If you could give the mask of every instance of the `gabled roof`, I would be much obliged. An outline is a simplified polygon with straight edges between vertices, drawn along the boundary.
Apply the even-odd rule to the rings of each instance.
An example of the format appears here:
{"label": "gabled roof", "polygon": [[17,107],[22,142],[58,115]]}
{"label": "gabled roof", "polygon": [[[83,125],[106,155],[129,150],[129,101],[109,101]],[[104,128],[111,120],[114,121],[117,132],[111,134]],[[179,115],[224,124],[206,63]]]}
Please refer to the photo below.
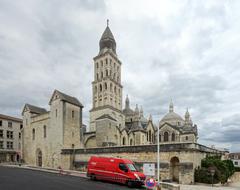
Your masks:
{"label": "gabled roof", "polygon": [[56,95],[57,95],[60,100],[64,101],[77,106],[82,107],[83,107],[83,106],[76,97],[73,97],[63,93],[57,90],[54,90],[53,94],[49,102],[49,105],[51,105],[51,103],[54,99]]}
{"label": "gabled roof", "polygon": [[22,116],[24,112],[29,111],[31,113],[40,114],[45,113],[48,111],[44,108],[39,107],[29,104],[25,104],[24,109],[23,107]]}
{"label": "gabled roof", "polygon": [[114,121],[118,121],[112,117],[108,114],[105,114],[101,116],[96,119],[97,120],[105,119],[109,119]]}
{"label": "gabled roof", "polygon": [[8,120],[22,123],[22,119],[10,116],[6,115],[0,114],[0,119],[4,119]]}

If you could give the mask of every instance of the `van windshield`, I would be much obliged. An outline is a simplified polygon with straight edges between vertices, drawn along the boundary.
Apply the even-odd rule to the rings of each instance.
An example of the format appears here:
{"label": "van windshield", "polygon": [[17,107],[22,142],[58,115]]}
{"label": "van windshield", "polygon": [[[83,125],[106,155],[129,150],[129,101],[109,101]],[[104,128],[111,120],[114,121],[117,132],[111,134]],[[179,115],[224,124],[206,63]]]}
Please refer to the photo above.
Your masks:
{"label": "van windshield", "polygon": [[128,167],[130,171],[137,171],[136,167],[132,164],[127,164]]}

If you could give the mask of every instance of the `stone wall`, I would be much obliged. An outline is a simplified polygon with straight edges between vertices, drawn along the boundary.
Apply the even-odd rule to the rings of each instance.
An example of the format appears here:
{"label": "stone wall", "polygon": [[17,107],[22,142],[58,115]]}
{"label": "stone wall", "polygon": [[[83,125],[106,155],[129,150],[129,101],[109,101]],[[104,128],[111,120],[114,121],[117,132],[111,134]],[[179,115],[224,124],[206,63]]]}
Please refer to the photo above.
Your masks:
{"label": "stone wall", "polygon": [[[173,177],[171,172],[173,167],[172,159],[176,158],[180,161],[177,165],[179,172],[178,179],[179,183],[186,184],[190,184],[194,182],[194,169],[200,165],[202,159],[206,157],[206,155],[219,155],[223,153],[221,152],[198,144],[192,143],[183,143],[178,144],[174,143],[175,144],[160,144],[160,174],[161,180],[167,180],[172,181]],[[90,157],[93,156],[118,157],[132,160],[141,168],[143,163],[157,163],[157,145],[143,145],[139,146],[132,146],[110,147],[100,148],[78,149],[66,149],[62,150],[62,158],[64,159],[74,157],[74,163],[77,169],[85,170],[84,169]],[[62,163],[66,169],[69,165],[69,163]]]}

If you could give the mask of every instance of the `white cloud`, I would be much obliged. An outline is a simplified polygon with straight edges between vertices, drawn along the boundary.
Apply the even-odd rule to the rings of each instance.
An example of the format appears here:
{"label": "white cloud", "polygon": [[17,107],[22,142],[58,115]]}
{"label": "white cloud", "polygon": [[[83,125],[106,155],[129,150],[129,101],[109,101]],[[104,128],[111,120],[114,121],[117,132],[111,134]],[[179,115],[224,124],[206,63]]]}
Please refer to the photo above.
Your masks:
{"label": "white cloud", "polygon": [[98,43],[101,35],[106,25],[106,19],[110,18],[110,27],[117,42],[117,52],[122,62],[122,77],[124,88],[124,95],[129,94],[132,105],[137,103],[143,105],[146,114],[153,114],[156,122],[167,112],[169,101],[172,97],[176,106],[176,111],[183,115],[187,106],[190,108],[193,120],[198,124],[200,132],[200,142],[229,147],[233,150],[239,150],[236,146],[240,144],[238,137],[240,129],[238,129],[240,115],[239,111],[240,59],[239,37],[240,25],[238,21],[240,16],[239,10],[240,6],[239,1],[205,1],[199,0],[187,1],[156,1],[132,0],[127,2],[123,1],[96,1],[92,0],[80,1],[75,0],[67,1],[29,1],[22,2],[2,0],[0,4],[0,20],[1,24],[0,37],[0,102],[1,112],[12,115],[20,116],[22,107],[26,102],[46,107],[53,90],[57,89],[79,98],[85,106],[84,111],[84,121],[88,123],[88,112],[91,107],[91,82],[93,78],[93,70],[92,59],[98,52]]}

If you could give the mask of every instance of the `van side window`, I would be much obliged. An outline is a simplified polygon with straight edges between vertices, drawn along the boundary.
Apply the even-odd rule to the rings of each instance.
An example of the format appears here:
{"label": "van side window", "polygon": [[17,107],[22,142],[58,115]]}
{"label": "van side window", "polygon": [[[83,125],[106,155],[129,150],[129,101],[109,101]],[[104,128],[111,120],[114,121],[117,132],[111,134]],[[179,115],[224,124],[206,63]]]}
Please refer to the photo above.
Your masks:
{"label": "van side window", "polygon": [[128,172],[128,169],[124,163],[120,163],[119,165],[119,169],[126,172],[127,170]]}

